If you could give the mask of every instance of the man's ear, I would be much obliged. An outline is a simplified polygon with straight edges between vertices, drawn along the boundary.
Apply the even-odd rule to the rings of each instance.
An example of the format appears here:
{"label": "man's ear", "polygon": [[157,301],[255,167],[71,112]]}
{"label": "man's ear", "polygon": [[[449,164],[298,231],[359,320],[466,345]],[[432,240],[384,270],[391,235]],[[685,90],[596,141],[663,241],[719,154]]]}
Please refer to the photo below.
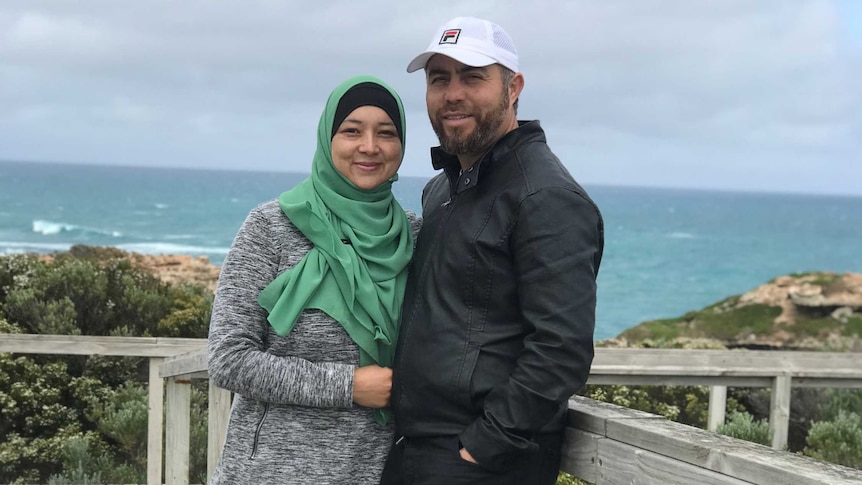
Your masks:
{"label": "man's ear", "polygon": [[525,82],[522,73],[518,72],[513,75],[509,83],[508,89],[511,106],[518,99],[524,87]]}

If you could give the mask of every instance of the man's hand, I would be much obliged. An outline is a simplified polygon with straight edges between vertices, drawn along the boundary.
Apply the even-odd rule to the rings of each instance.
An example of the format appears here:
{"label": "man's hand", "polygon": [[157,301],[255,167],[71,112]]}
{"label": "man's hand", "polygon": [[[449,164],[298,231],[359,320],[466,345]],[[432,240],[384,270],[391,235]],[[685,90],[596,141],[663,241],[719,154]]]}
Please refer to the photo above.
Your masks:
{"label": "man's hand", "polygon": [[460,455],[463,460],[470,462],[474,464],[478,464],[477,462],[472,456],[466,449],[467,448],[461,448],[460,451]]}
{"label": "man's hand", "polygon": [[358,405],[373,408],[381,408],[388,407],[390,403],[392,384],[392,369],[381,367],[377,365],[370,365],[354,369],[353,401]]}

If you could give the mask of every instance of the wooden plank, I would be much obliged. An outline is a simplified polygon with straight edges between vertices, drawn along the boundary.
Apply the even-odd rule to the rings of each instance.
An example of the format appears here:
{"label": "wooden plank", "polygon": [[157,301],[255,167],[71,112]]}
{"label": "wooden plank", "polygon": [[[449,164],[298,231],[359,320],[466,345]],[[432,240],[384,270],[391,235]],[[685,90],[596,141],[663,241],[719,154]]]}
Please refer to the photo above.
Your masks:
{"label": "wooden plank", "polygon": [[607,439],[603,439],[598,442],[598,464],[599,476],[593,483],[604,485],[694,485],[748,485],[752,483],[686,463],[619,442]]}
{"label": "wooden plank", "polygon": [[767,366],[753,367],[741,366],[727,367],[720,364],[712,365],[706,365],[702,363],[693,363],[689,365],[678,365],[674,366],[656,365],[647,362],[642,365],[608,365],[591,367],[591,372],[595,371],[596,374],[623,375],[684,376],[730,377],[741,376],[746,377],[750,376],[754,377],[763,376],[767,377],[790,372],[786,367],[776,366]]}
{"label": "wooden plank", "polygon": [[180,376],[168,378],[166,386],[166,434],[165,485],[189,485],[190,427],[190,380]]}
{"label": "wooden plank", "polygon": [[711,386],[710,388],[708,414],[708,418],[707,429],[713,432],[717,431],[718,427],[724,423],[726,415],[727,386]]}
{"label": "wooden plank", "polygon": [[206,347],[206,339],[189,339],[134,337],[73,336],[61,335],[5,334],[0,334],[0,352],[27,354],[84,355],[157,357],[166,357],[189,352]]}
{"label": "wooden plank", "polygon": [[207,482],[208,484],[215,470],[225,442],[227,431],[227,427],[230,415],[231,407],[231,392],[213,385],[210,381],[209,386],[208,415],[208,435],[207,468]]}
{"label": "wooden plank", "polygon": [[[638,372],[634,370],[630,373],[616,375],[612,374],[601,374],[602,370],[597,370],[589,376],[587,384],[596,385],[685,385],[689,386],[714,385],[720,385],[730,387],[771,387],[774,376],[779,375],[777,370],[775,375],[758,377],[718,375],[707,376],[671,375],[650,375],[651,369],[642,367]],[[862,388],[862,378],[853,377],[837,378],[822,377],[812,378],[798,378],[793,376],[792,387],[821,388]]]}
{"label": "wooden plank", "polygon": [[602,437],[607,436],[607,422],[612,419],[626,419],[647,420],[652,419],[664,421],[663,417],[641,411],[631,409],[620,406],[610,405],[579,396],[573,396],[569,401],[569,412],[567,416],[567,427],[573,428],[596,434]]}
{"label": "wooden plank", "polygon": [[599,440],[604,439],[601,436],[572,428],[566,428],[560,470],[587,481],[591,483],[596,483],[598,476],[598,444]]}
{"label": "wooden plank", "polygon": [[[844,377],[845,378],[838,377],[834,378],[824,377],[808,377],[793,375],[792,387],[819,388],[862,388],[862,380],[855,377],[850,378]],[[862,367],[862,361],[858,364]]]}
{"label": "wooden plank", "polygon": [[711,375],[692,376],[683,374],[673,375],[650,375],[651,369],[643,368],[640,374],[602,375],[590,374],[587,384],[634,385],[685,385],[690,386],[721,385],[731,387],[770,387],[775,375],[760,376],[762,377]]}
{"label": "wooden plank", "polygon": [[148,429],[147,448],[147,485],[162,485],[163,431],[163,425],[164,381],[158,376],[158,369],[164,359],[156,357],[149,359],[148,408],[148,420],[147,425]]}
{"label": "wooden plank", "polygon": [[609,423],[609,434],[618,440],[635,441],[643,448],[677,460],[754,483],[763,484],[833,485],[858,483],[862,476],[859,471],[810,459],[806,457],[785,452],[687,427],[670,422],[648,422],[637,427],[616,428],[617,423]]}
{"label": "wooden plank", "polygon": [[693,363],[672,366],[664,365],[655,365],[650,359],[642,363],[630,365],[595,365],[591,367],[591,372],[597,375],[644,375],[667,376],[685,375],[692,376],[772,376],[782,374],[802,377],[823,378],[857,379],[862,378],[862,373],[859,369],[839,368],[816,368],[817,363],[811,363],[812,368],[803,368],[791,366],[773,365],[765,362],[759,367],[739,365],[729,366],[721,364],[708,365],[704,363]]}
{"label": "wooden plank", "polygon": [[164,362],[159,371],[160,376],[164,378],[181,375],[188,375],[207,371],[207,353],[206,348],[168,358]]}
{"label": "wooden plank", "polygon": [[843,376],[862,376],[862,366],[858,365],[862,358],[859,354],[836,352],[790,352],[770,351],[659,349],[598,348],[593,363],[593,368],[603,372],[603,368],[613,373],[623,372],[627,368],[634,369],[639,366],[653,368],[666,373],[673,367],[707,369],[762,369],[767,374],[780,370],[789,371],[791,375],[811,373],[811,375],[837,374]]}
{"label": "wooden plank", "polygon": [[[858,484],[862,478],[862,471],[852,469],[777,450],[662,419],[644,419],[633,413],[627,418],[619,418],[614,415],[625,415],[632,410],[605,403],[591,402],[584,398],[576,397],[569,401],[570,411],[569,425],[592,433],[597,421],[605,422],[607,438],[646,450],[696,466],[752,483],[830,485]],[[585,430],[580,424],[586,424],[591,427]],[[608,409],[598,414],[603,407]]]}
{"label": "wooden plank", "polygon": [[777,376],[774,381],[771,392],[770,416],[769,421],[769,428],[772,439],[772,445],[773,449],[781,450],[786,448],[787,444],[789,428],[790,407],[791,393],[791,378],[788,374],[784,376]]}

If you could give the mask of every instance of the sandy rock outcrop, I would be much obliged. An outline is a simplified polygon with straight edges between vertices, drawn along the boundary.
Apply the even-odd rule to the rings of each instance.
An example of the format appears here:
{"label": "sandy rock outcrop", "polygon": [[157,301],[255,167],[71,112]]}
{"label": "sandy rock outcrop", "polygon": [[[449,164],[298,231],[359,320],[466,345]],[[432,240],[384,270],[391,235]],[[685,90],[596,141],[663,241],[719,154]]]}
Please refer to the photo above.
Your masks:
{"label": "sandy rock outcrop", "polygon": [[813,273],[797,276],[781,276],[744,294],[740,297],[738,305],[761,304],[781,307],[782,311],[775,321],[776,324],[786,324],[795,322],[801,312],[808,314],[817,313],[828,315],[839,320],[845,320],[854,314],[862,313],[862,274],[848,273],[840,275],[833,273]]}
{"label": "sandy rock outcrop", "polygon": [[150,270],[164,281],[175,284],[184,282],[202,286],[214,292],[220,271],[220,267],[213,265],[206,256],[195,257],[184,255],[146,255],[134,253],[129,253],[129,259],[135,265]]}

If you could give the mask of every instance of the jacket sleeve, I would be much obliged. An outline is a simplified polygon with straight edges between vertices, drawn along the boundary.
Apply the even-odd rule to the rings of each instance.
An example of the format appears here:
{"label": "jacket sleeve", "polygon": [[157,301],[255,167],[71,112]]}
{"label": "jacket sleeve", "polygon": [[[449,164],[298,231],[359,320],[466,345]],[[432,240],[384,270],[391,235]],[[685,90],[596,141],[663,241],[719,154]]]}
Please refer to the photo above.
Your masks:
{"label": "jacket sleeve", "polygon": [[486,398],[482,415],[460,434],[461,443],[481,465],[494,469],[503,468],[510,459],[534,449],[536,445],[529,441],[530,435],[543,427],[558,413],[560,406],[587,381],[594,352],[593,345],[596,298],[596,280],[603,249],[603,223],[598,209],[588,198],[569,188],[546,188],[530,195],[520,204],[517,222],[511,234],[510,244],[517,281],[520,313],[528,332],[523,349],[508,380],[493,388]]}
{"label": "jacket sleeve", "polygon": [[260,291],[276,277],[279,259],[271,224],[259,207],[250,213],[237,235],[222,267],[214,302],[208,340],[208,375],[215,385],[241,395],[268,402],[319,407],[352,407],[353,377],[354,366],[345,364],[312,362],[301,358],[270,355],[266,352],[269,329],[265,310],[256,302]]}

